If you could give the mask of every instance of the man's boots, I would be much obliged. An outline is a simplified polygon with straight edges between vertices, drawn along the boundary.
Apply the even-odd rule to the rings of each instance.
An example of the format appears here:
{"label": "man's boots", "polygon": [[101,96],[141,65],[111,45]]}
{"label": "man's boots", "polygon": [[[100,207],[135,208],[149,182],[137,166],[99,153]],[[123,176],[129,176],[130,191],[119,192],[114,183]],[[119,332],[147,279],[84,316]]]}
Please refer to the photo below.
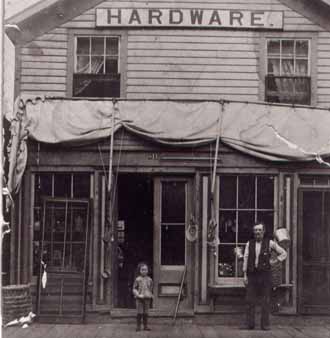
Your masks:
{"label": "man's boots", "polygon": [[148,314],[144,314],[143,317],[143,321],[144,329],[145,331],[149,331],[151,330],[148,326]]}
{"label": "man's boots", "polygon": [[136,331],[141,331],[142,314],[137,314],[137,324]]}

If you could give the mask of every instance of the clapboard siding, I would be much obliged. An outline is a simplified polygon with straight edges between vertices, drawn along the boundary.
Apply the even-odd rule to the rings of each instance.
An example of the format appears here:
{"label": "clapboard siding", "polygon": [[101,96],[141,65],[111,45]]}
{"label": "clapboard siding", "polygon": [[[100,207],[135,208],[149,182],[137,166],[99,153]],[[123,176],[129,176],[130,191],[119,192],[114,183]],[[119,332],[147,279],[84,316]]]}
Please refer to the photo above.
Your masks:
{"label": "clapboard siding", "polygon": [[183,64],[169,63],[162,64],[138,64],[128,63],[128,71],[138,71],[142,72],[147,71],[159,71],[163,74],[172,74],[172,72],[179,72],[184,74],[188,72],[212,73],[226,73],[231,72],[241,74],[241,76],[246,74],[253,73],[257,75],[257,65],[246,65],[240,66],[236,65],[233,68],[232,64],[226,65],[221,65],[199,64],[200,65],[192,64]]}
{"label": "clapboard siding", "polygon": [[[190,72],[192,71],[180,72],[170,71],[165,72],[153,71],[129,71],[128,76],[131,80],[135,79],[140,80],[153,78],[157,79],[161,78],[162,79],[171,79],[173,80],[188,79],[192,80],[197,78],[201,80],[209,79],[216,80],[241,80],[242,76],[241,72],[211,72],[213,71],[207,72],[203,71],[199,72]],[[244,74],[244,81],[250,80],[250,81],[254,80],[258,80],[258,75],[254,72],[255,73],[248,73]]]}
{"label": "clapboard siding", "polygon": [[[244,31],[215,31],[201,30],[197,32],[182,30],[162,30],[158,32],[146,30],[130,31],[128,37],[128,50],[127,97],[132,98],[140,98],[141,93],[150,97],[167,98],[172,96],[179,99],[186,99],[189,94],[194,98],[224,98],[231,94],[233,98],[247,98],[254,101],[258,100],[258,84],[257,69],[259,50],[259,33]],[[154,75],[146,77],[150,70],[157,71],[158,77]],[[208,73],[217,74],[226,74],[225,76],[209,77]],[[136,77],[139,73],[145,72],[143,78]]]}
{"label": "clapboard siding", "polygon": [[[259,51],[261,33],[257,31],[202,29],[133,29],[128,31],[127,58],[126,94],[128,98],[217,99],[236,99],[257,101],[260,97],[259,88],[260,83],[259,74],[260,70]],[[21,49],[21,71],[20,88],[23,93],[63,96],[67,95],[68,69],[67,63],[70,59],[68,41],[70,29],[95,29],[95,7],[61,26],[39,37]],[[326,91],[330,78],[330,34],[324,32],[316,25],[297,13],[286,7],[277,0],[205,0],[183,0],[179,1],[157,0],[112,1],[108,0],[100,4],[96,8],[109,8],[113,7],[124,8],[178,8],[250,10],[278,10],[284,12],[284,31],[313,32],[319,32],[317,52],[317,62],[318,78],[317,83],[318,103],[330,106],[330,96]]]}
{"label": "clapboard siding", "polygon": [[326,107],[330,107],[330,32],[319,32],[318,41],[318,49],[317,53],[318,59],[317,67],[318,71],[318,82],[317,80],[318,86],[317,90],[318,92],[318,105]]}
{"label": "clapboard siding", "polygon": [[21,92],[33,95],[66,96],[67,75],[68,31],[66,28],[59,27],[43,35],[36,38],[35,40],[21,48],[21,69],[20,88]]}
{"label": "clapboard siding", "polygon": [[60,70],[60,71],[68,69],[67,68],[67,64],[62,62],[41,62],[43,63],[36,61],[25,61],[21,62],[21,72],[28,71],[35,71],[39,69],[45,69]]}
{"label": "clapboard siding", "polygon": [[257,65],[257,58],[245,58],[243,57],[235,59],[225,58],[220,59],[216,57],[185,57],[185,54],[177,57],[160,57],[148,56],[144,57],[136,56],[128,56],[128,63],[136,64],[142,64],[146,63],[151,64],[166,64],[173,65],[179,67],[182,65],[227,65],[231,66],[242,65],[240,66],[249,65],[247,66],[253,65]]}
{"label": "clapboard siding", "polygon": [[132,93],[131,98],[138,99],[146,99],[146,97],[151,100],[153,99],[155,100],[160,99],[164,100],[168,99],[179,100],[189,100],[193,99],[200,100],[232,100],[251,101],[255,101],[255,94],[249,95],[245,95],[238,93],[234,92],[228,95],[223,94],[221,97],[216,93],[214,94],[209,92],[205,93],[198,92],[192,93],[191,91],[187,93],[178,93],[176,92],[164,94],[165,93],[152,93],[154,92],[148,93],[140,92]]}

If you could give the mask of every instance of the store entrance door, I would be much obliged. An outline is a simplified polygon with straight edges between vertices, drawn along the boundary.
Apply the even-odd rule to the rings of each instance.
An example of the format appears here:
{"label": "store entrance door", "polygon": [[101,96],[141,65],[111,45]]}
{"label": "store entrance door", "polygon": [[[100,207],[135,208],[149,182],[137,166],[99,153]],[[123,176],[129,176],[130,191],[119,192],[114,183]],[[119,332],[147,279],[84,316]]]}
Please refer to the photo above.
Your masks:
{"label": "store entrance door", "polygon": [[299,242],[298,252],[299,264],[299,273],[298,277],[299,283],[299,312],[307,314],[330,314],[330,247],[329,243],[330,237],[330,190],[302,189],[299,196],[300,207]]}
{"label": "store entrance door", "polygon": [[152,269],[153,265],[153,179],[150,175],[144,174],[120,174],[118,178],[118,216],[116,236],[116,255],[115,260],[116,268],[116,291],[114,295],[114,304],[116,308],[135,308],[135,302],[132,292],[133,283],[136,276],[136,270],[137,266],[140,262],[144,262],[149,266],[150,278],[154,277]]}
{"label": "store entrance door", "polygon": [[186,237],[186,231],[188,231],[190,219],[192,219],[191,198],[192,183],[189,178],[177,177],[156,177],[154,183],[154,248],[154,280],[155,290],[154,307],[158,310],[163,311],[166,313],[174,314],[179,295],[181,294],[180,311],[188,311],[192,309],[192,274],[191,270],[192,262],[192,249],[193,243],[188,241]]}

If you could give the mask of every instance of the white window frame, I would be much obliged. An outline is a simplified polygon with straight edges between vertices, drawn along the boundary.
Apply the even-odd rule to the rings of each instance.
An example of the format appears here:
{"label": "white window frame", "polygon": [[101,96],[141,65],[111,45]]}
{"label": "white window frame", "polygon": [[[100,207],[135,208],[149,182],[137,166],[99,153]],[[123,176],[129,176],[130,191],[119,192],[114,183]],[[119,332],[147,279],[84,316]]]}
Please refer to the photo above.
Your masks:
{"label": "white window frame", "polygon": [[[262,176],[273,176],[274,180],[274,194],[273,209],[268,211],[273,211],[274,215],[274,224],[273,228],[276,229],[278,225],[278,214],[279,210],[278,205],[278,184],[279,180],[277,174],[267,173],[224,173],[220,175],[237,176],[235,177],[244,176],[255,176],[253,177]],[[224,286],[243,286],[243,277],[219,277],[218,266],[220,258],[219,255],[219,244],[215,249],[216,257],[214,263],[214,279],[216,284]],[[217,235],[219,232],[219,220],[220,210],[219,206],[220,196],[220,176],[218,174],[216,184],[216,201],[217,205],[216,210],[217,230]],[[256,220],[256,215],[258,210],[264,211],[262,209],[254,208],[255,216],[255,222]],[[237,218],[237,213],[240,209],[236,207],[236,220]],[[255,198],[257,198],[257,189],[255,192]],[[238,198],[238,194],[236,192],[236,199]],[[250,209],[241,209],[245,211]],[[237,221],[236,224],[237,227]]]}
{"label": "white window frame", "polygon": [[318,93],[317,86],[317,75],[318,71],[317,66],[317,56],[318,32],[284,32],[280,33],[276,32],[261,32],[260,40],[259,45],[259,89],[259,101],[265,101],[265,96],[266,88],[265,79],[267,75],[268,64],[267,51],[267,41],[272,40],[309,40],[309,74],[311,81],[310,85],[311,89],[310,106],[316,106],[317,104]]}
{"label": "white window frame", "polygon": [[67,66],[67,89],[66,91],[67,97],[73,97],[73,78],[75,73],[76,57],[76,37],[115,37],[119,39],[119,47],[118,52],[119,56],[118,63],[118,74],[120,74],[120,98],[127,98],[127,54],[128,34],[127,30],[118,29],[114,30],[108,29],[102,29],[102,31],[98,31],[94,29],[69,29],[68,34],[68,48],[67,55],[68,59]]}
{"label": "white window frame", "polygon": [[[311,40],[309,39],[287,38],[267,38],[266,41],[266,60],[265,58],[266,66],[266,73],[267,75],[272,74],[268,72],[268,59],[272,58],[275,59],[279,59],[280,61],[280,72],[279,76],[282,76],[282,60],[286,58],[282,55],[282,45],[283,41],[293,41],[294,43],[294,52],[292,56],[294,63],[294,73],[287,76],[291,76],[293,77],[297,76],[296,71],[296,61],[300,59],[302,60],[306,60],[306,57],[297,57],[296,52],[296,42],[299,41],[304,41],[308,43],[308,53],[307,57],[308,69],[306,76],[310,76],[310,68],[311,50],[310,48],[311,44]],[[271,41],[279,41],[280,43],[280,52],[279,57],[271,56],[270,58],[268,51],[268,42]]]}
{"label": "white window frame", "polygon": [[[79,38],[88,38],[89,40],[89,73],[87,74],[92,74],[91,71],[91,60],[92,56],[102,56],[104,60],[103,65],[103,75],[104,75],[108,74],[105,72],[106,62],[106,57],[109,56],[113,57],[117,56],[117,74],[120,74],[120,53],[121,41],[120,36],[110,35],[112,36],[104,35],[77,35],[75,36],[74,47],[74,74],[81,74],[77,72],[77,59],[79,55],[77,53],[77,48],[78,42],[77,42]],[[118,39],[118,54],[116,55],[107,55],[106,50],[106,39],[108,39],[109,38]],[[102,55],[100,55],[92,54],[92,39],[96,39],[94,38],[102,38],[104,43],[104,50]]]}

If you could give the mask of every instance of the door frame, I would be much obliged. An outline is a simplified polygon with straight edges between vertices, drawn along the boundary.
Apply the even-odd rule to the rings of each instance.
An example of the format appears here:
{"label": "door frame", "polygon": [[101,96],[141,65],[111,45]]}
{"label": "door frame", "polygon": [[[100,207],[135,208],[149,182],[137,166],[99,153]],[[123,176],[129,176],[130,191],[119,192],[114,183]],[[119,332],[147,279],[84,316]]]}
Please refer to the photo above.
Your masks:
{"label": "door frame", "polygon": [[[159,308],[161,301],[159,298],[167,297],[169,296],[161,296],[159,286],[160,286],[161,264],[160,265],[161,259],[161,182],[172,181],[186,182],[186,204],[185,227],[186,231],[190,217],[194,213],[195,206],[193,202],[193,197],[194,191],[193,186],[195,181],[194,176],[188,175],[176,175],[158,175],[154,177],[154,232],[153,230],[154,240],[153,275],[154,281],[154,305],[155,309]],[[193,282],[192,266],[193,260],[192,253],[193,243],[191,243],[185,238],[185,265],[181,266],[173,266],[174,269],[168,268],[169,273],[175,271],[180,273],[180,278],[184,271],[184,267],[186,266],[185,288],[186,294],[186,305],[189,309],[193,309],[193,300],[192,296],[193,292]],[[176,302],[177,296],[173,296]]]}
{"label": "door frame", "polygon": [[[299,187],[298,190],[298,210],[297,243],[297,298],[298,296],[297,303],[297,307],[298,313],[303,314],[312,314],[304,309],[303,298],[303,284],[302,280],[303,272],[303,230],[304,232],[303,225],[303,196],[304,192],[330,192],[330,187]],[[319,314],[317,310],[314,315]]]}

